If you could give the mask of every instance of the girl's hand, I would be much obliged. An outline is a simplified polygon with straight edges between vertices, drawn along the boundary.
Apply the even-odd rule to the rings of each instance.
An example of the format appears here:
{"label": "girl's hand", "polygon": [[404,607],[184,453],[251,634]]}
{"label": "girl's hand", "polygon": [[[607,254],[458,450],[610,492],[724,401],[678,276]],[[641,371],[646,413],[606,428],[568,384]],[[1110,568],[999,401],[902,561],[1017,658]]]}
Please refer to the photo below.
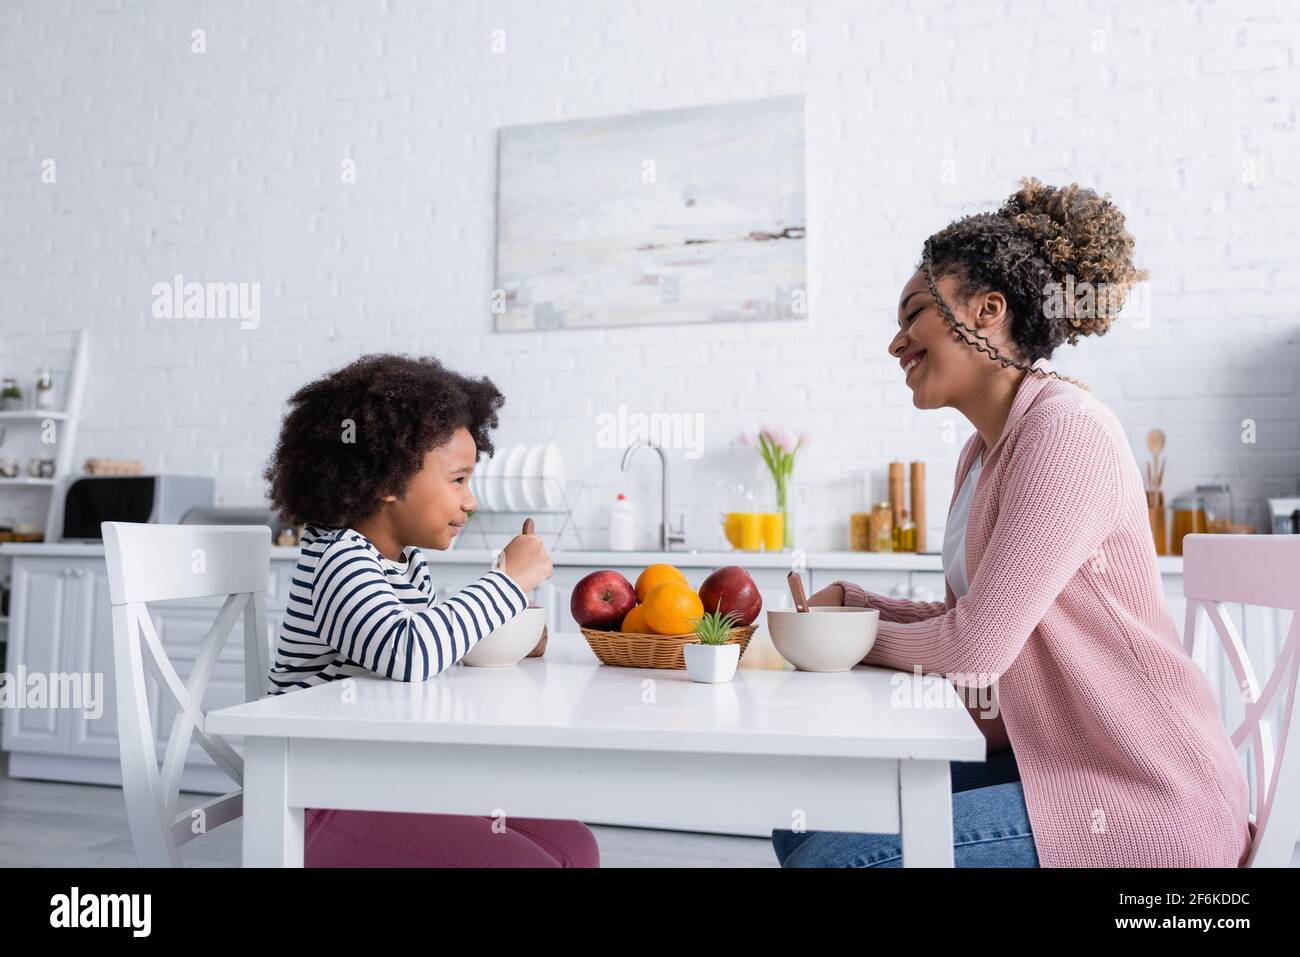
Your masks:
{"label": "girl's hand", "polygon": [[551,560],[540,537],[532,534],[522,534],[515,537],[502,552],[500,561],[502,569],[527,593],[551,577],[553,569]]}
{"label": "girl's hand", "polygon": [[808,597],[808,606],[843,606],[844,596],[844,591],[842,586],[838,584],[832,584]]}
{"label": "girl's hand", "polygon": [[[543,625],[541,635],[538,643],[526,657],[530,658],[535,657],[541,657],[544,653],[547,643],[548,636],[547,631],[547,627]],[[540,607],[534,603],[530,602],[528,607],[533,608]]]}

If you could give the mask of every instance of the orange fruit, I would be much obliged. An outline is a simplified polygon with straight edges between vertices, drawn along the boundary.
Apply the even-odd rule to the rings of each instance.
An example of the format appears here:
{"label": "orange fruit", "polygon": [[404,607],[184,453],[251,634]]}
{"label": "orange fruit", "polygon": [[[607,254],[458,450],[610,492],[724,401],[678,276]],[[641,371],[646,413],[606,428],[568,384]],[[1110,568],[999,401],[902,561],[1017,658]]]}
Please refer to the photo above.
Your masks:
{"label": "orange fruit", "polygon": [[635,585],[635,591],[638,603],[644,603],[649,593],[656,585],[666,582],[674,582],[687,586],[687,581],[683,573],[672,565],[659,563],[648,566],[639,576]]}
{"label": "orange fruit", "polygon": [[644,606],[638,604],[624,617],[620,630],[624,632],[646,634],[651,632],[644,618]]}
{"label": "orange fruit", "polygon": [[689,633],[695,630],[695,622],[704,615],[703,604],[697,593],[683,582],[665,581],[651,589],[643,605],[645,621],[655,633],[666,635]]}

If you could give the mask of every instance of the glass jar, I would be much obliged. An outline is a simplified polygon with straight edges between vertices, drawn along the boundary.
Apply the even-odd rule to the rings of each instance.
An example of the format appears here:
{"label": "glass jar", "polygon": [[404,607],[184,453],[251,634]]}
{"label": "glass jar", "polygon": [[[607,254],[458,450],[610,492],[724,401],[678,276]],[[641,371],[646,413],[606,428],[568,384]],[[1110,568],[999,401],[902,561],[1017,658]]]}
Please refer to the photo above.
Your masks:
{"label": "glass jar", "polygon": [[881,502],[874,506],[871,513],[871,532],[870,536],[871,550],[878,552],[893,552],[893,518],[892,507],[889,502]]}
{"label": "glass jar", "polygon": [[1232,500],[1229,486],[1225,482],[1196,485],[1195,493],[1204,501],[1206,517],[1206,531],[1213,533],[1226,532],[1232,524]]}
{"label": "glass jar", "polygon": [[851,551],[871,551],[871,512],[855,512],[850,514],[849,533],[849,546]]}
{"label": "glass jar", "polygon": [[1171,554],[1180,556],[1183,554],[1182,547],[1183,539],[1186,535],[1205,533],[1207,529],[1205,502],[1200,496],[1176,497],[1171,504],[1172,516]]}
{"label": "glass jar", "polygon": [[1146,494],[1148,502],[1149,521],[1152,531],[1156,554],[1161,557],[1169,554],[1168,536],[1163,492],[1159,490],[1148,490]]}
{"label": "glass jar", "polygon": [[872,534],[872,508],[870,504],[874,495],[870,470],[864,470],[857,474],[855,501],[867,503],[864,510],[851,512],[849,516],[849,548],[853,551],[873,551]]}

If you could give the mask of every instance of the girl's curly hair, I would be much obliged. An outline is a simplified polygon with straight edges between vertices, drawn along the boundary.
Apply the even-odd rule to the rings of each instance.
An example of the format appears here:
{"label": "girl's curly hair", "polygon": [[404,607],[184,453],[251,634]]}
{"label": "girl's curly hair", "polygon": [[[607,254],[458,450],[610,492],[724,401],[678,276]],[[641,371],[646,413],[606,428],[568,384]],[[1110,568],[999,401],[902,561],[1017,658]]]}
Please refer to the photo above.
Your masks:
{"label": "girl's curly hair", "polygon": [[382,495],[402,495],[413,476],[422,468],[424,454],[448,441],[457,428],[466,427],[473,437],[480,455],[494,452],[489,432],[496,427],[504,396],[487,377],[473,379],[447,369],[435,358],[369,354],[298,389],[292,396],[272,458],[265,472],[271,503],[288,523],[341,527],[350,526],[374,513]]}
{"label": "girl's curly hair", "polygon": [[[1011,320],[1010,337],[1020,360],[1004,364],[1026,365],[1049,357],[1061,343],[1077,344],[1079,336],[1104,334],[1122,309],[1130,287],[1150,274],[1133,266],[1134,237],[1125,229],[1125,217],[1109,198],[1076,184],[1054,188],[1028,176],[997,212],[976,214],[959,219],[927,239],[919,268],[934,276],[953,275],[959,278],[958,291],[963,300],[994,289],[1007,297]],[[1051,297],[1065,286],[1069,276],[1075,285],[1091,283],[1096,293],[1094,310],[1049,309]],[[985,345],[966,336],[958,336],[989,353],[988,340],[975,334]]]}

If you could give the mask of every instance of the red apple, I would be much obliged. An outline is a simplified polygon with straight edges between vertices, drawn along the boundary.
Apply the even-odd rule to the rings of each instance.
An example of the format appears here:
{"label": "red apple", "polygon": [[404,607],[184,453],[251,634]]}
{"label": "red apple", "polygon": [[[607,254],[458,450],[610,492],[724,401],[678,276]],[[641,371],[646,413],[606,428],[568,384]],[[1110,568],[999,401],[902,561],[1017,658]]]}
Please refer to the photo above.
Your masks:
{"label": "red apple", "polygon": [[617,630],[626,614],[637,604],[634,586],[620,573],[610,570],[601,570],[590,573],[577,582],[572,591],[570,606],[573,617],[581,626],[598,630]]}
{"label": "red apple", "polygon": [[720,610],[723,614],[730,613],[736,616],[738,625],[747,626],[755,621],[762,609],[762,599],[757,585],[746,571],[738,566],[727,566],[714,572],[705,579],[698,591],[706,613]]}

